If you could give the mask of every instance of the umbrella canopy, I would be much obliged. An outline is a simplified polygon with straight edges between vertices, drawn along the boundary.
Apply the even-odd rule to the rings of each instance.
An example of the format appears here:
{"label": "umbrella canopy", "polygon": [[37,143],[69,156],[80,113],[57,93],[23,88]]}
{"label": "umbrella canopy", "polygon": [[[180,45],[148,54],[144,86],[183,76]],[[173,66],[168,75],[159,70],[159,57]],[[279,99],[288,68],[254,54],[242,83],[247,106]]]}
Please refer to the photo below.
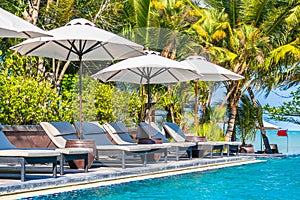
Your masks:
{"label": "umbrella canopy", "polygon": [[80,65],[79,78],[80,92],[79,96],[80,112],[80,138],[82,131],[82,63],[84,61],[99,60],[108,61],[120,59],[141,55],[143,54],[143,46],[137,44],[115,34],[98,28],[91,22],[85,19],[74,19],[64,26],[49,31],[48,33],[54,37],[41,37],[27,40],[11,48],[12,49],[17,51],[23,55],[38,56],[42,56],[62,60],[79,61]]}
{"label": "umbrella canopy", "polygon": [[101,70],[97,73],[91,76],[94,78],[102,80],[104,82],[115,81],[128,82],[140,84],[149,84],[172,83],[181,82],[190,80],[198,78],[199,76],[194,68],[190,66],[184,65],[177,61],[172,60],[158,55],[154,55],[150,54],[127,59],[119,62]]}
{"label": "umbrella canopy", "polygon": [[48,31],[53,37],[42,37],[29,39],[11,48],[12,49],[16,50],[23,55],[37,56],[41,56],[63,60],[75,61],[100,60],[106,61],[122,59],[135,56],[142,55],[143,46],[137,44],[115,34],[98,28],[91,22],[85,19],[74,19],[64,26]]}
{"label": "umbrella canopy", "polygon": [[115,81],[128,82],[140,84],[147,84],[148,88],[148,109],[150,109],[150,84],[171,83],[182,82],[199,78],[199,76],[194,68],[190,66],[181,64],[180,62],[169,59],[158,55],[150,54],[127,59],[119,62],[101,70],[97,73],[91,76],[94,78],[102,80],[104,82]]}
{"label": "umbrella canopy", "polygon": [[215,64],[208,61],[203,57],[199,56],[190,56],[185,59],[186,60],[181,61],[182,64],[191,66],[195,68],[196,69],[198,74],[200,75],[199,80],[204,81],[220,81],[235,80],[239,80],[244,78],[244,77],[220,66]]}
{"label": "umbrella canopy", "polygon": [[265,121],[263,121],[263,129],[268,130],[278,130],[281,128],[278,126]]}
{"label": "umbrella canopy", "polygon": [[1,8],[0,9],[0,37],[15,38],[30,38],[44,36],[51,36],[51,35],[41,29],[26,21],[7,11]]}

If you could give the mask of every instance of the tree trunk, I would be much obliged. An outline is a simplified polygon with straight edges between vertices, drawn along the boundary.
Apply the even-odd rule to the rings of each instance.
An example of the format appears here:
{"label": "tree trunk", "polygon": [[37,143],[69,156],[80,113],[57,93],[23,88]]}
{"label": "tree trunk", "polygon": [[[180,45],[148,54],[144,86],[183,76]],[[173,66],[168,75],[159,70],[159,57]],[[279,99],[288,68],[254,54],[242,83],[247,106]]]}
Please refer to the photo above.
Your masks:
{"label": "tree trunk", "polygon": [[251,87],[248,87],[247,90],[250,97],[254,105],[260,110],[258,114],[258,122],[260,129],[264,144],[264,145],[266,149],[266,153],[272,153],[272,152],[266,132],[263,125],[262,113],[262,109],[261,105],[257,99],[256,99],[252,89]]}
{"label": "tree trunk", "polygon": [[38,19],[40,3],[40,0],[35,0],[31,1],[28,1],[28,12],[26,9],[23,14],[25,20],[35,25],[36,25],[36,23]]}
{"label": "tree trunk", "polygon": [[225,141],[230,141],[234,131],[235,120],[237,112],[237,105],[231,104],[230,109],[230,114],[228,123],[228,127],[226,132]]}

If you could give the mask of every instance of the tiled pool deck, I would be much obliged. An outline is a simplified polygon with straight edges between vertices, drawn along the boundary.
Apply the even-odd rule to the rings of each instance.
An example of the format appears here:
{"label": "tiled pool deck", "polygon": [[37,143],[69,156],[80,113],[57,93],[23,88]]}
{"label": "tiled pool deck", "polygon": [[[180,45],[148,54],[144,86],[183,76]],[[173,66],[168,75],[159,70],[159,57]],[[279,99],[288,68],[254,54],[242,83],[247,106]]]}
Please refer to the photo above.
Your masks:
{"label": "tiled pool deck", "polygon": [[[198,158],[190,160],[170,161],[166,163],[162,161],[154,163],[149,163],[145,168],[140,164],[130,164],[125,170],[118,166],[114,166],[107,167],[103,166],[99,163],[95,163],[88,173],[84,173],[80,170],[76,170],[66,169],[66,174],[61,176],[58,174],[58,178],[52,178],[50,167],[44,167],[43,169],[34,167],[27,167],[27,173],[26,175],[27,181],[23,182],[19,181],[19,173],[13,174],[11,172],[7,174],[0,173],[0,199],[14,199],[23,197],[27,197],[58,192],[68,191],[77,189],[100,186],[145,179],[150,178],[160,177],[193,172],[198,171],[202,171],[220,168],[259,162],[262,160],[257,160],[253,157],[249,156],[231,156],[233,157],[213,158]],[[1,166],[0,170],[5,170],[5,166]],[[6,167],[7,168],[14,168],[14,166]]]}

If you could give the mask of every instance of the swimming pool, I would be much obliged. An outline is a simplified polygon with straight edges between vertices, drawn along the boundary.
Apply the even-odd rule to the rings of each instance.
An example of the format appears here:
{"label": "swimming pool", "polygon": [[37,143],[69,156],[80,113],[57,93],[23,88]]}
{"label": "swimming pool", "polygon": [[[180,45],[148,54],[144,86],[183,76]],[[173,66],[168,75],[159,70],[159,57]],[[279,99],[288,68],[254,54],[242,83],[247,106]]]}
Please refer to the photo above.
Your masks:
{"label": "swimming pool", "polygon": [[101,199],[110,200],[144,199],[148,200],[153,199],[168,199],[172,200],[183,199],[253,199],[257,200],[262,199],[266,200],[289,199],[300,199],[300,156],[280,159],[269,159],[265,162],[220,169],[203,172],[193,173],[162,178],[139,181],[123,184],[87,189],[41,196],[30,198],[35,200],[42,199],[58,199],[62,200],[79,199],[77,200],[86,199],[92,200]]}

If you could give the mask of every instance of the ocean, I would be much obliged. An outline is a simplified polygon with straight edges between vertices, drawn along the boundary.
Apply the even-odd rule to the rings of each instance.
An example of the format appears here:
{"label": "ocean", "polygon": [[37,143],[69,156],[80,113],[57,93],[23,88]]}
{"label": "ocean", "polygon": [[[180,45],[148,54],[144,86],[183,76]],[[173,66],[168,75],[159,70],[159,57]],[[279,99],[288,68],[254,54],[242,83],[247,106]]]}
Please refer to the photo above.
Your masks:
{"label": "ocean", "polygon": [[[289,154],[295,154],[300,153],[300,130],[288,130],[287,137],[283,136],[278,136],[277,134],[277,130],[267,130],[267,135],[270,144],[277,144],[278,149],[280,153]],[[247,142],[254,145],[254,147],[255,151],[259,151],[263,149],[264,149],[260,131],[258,131],[256,135],[256,137],[254,141],[249,141]]]}

